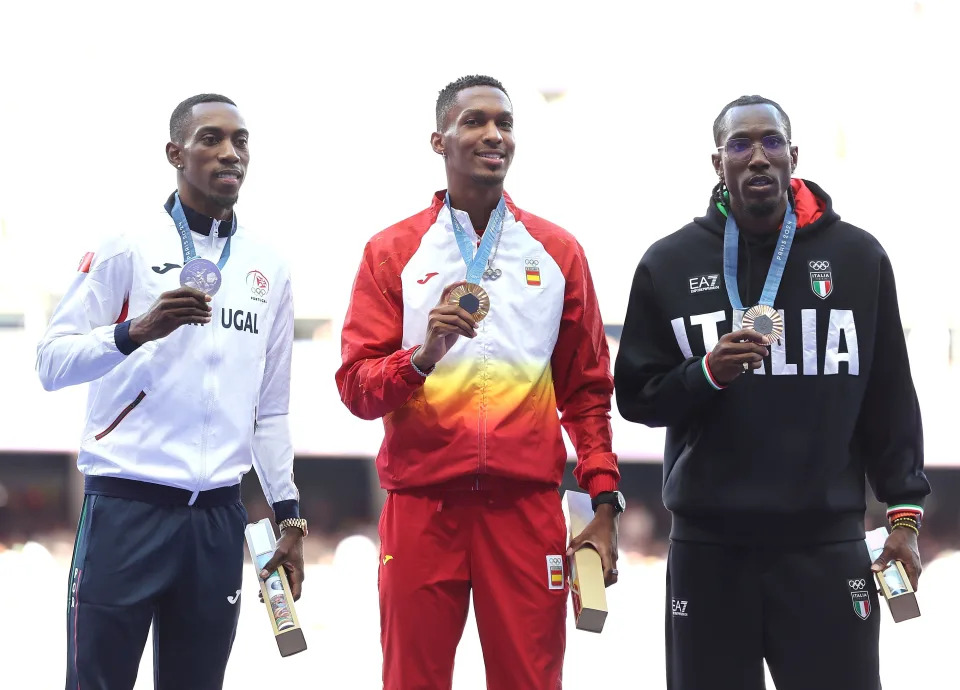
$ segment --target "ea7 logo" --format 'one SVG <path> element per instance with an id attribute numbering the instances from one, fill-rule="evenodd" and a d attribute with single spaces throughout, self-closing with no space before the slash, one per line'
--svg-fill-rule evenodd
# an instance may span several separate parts
<path id="1" fill-rule="evenodd" d="M 683 600 L 672 598 L 672 612 L 673 616 L 687 617 L 688 615 L 686 611 L 688 603 L 688 600 Z"/>
<path id="2" fill-rule="evenodd" d="M 709 291 L 720 290 L 719 278 L 719 274 L 708 274 L 689 278 L 689 282 L 690 294 L 694 294 Z"/>

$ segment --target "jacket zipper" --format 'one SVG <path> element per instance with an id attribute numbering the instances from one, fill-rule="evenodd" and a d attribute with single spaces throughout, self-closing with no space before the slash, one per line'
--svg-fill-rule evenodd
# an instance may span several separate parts
<path id="1" fill-rule="evenodd" d="M 217 349 L 216 328 L 212 325 L 217 322 L 213 319 L 210 325 L 214 330 L 210 333 L 211 347 L 211 362 L 204 375 L 203 386 L 206 397 L 203 424 L 201 428 L 200 469 L 197 480 L 197 485 L 188 505 L 193 505 L 201 490 L 206 477 L 206 466 L 209 429 L 213 408 L 215 393 L 213 389 L 216 383 L 216 377 L 209 372 L 216 367 L 219 359 Z M 211 223 L 209 239 L 211 251 L 216 250 L 220 221 L 215 219 Z"/>
<path id="2" fill-rule="evenodd" d="M 481 350 L 483 355 L 481 374 L 481 385 L 480 406 L 478 420 L 478 434 L 479 438 L 478 457 L 478 469 L 475 488 L 480 489 L 480 476 L 485 472 L 486 460 L 486 432 L 487 410 L 488 359 L 487 344 L 484 340 Z M 480 324 L 480 328 L 483 329 L 485 324 Z"/>
<path id="3" fill-rule="evenodd" d="M 120 423 L 145 397 L 145 392 L 141 391 L 132 403 L 125 407 L 111 424 L 104 430 L 95 436 L 95 440 L 100 440 L 114 430 Z"/>
<path id="4" fill-rule="evenodd" d="M 197 486 L 189 503 L 191 506 L 201 490 L 206 477 L 207 451 L 210 422 L 214 405 L 215 393 L 214 389 L 216 378 L 209 372 L 217 367 L 216 331 L 214 330 L 210 337 L 212 342 L 212 352 L 211 356 L 213 360 L 204 375 L 204 390 L 206 394 L 204 416 L 201 431 L 200 464 L 200 470 L 197 481 Z"/>

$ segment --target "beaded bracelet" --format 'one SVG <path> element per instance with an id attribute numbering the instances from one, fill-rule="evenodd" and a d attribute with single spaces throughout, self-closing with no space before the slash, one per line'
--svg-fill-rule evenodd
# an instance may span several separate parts
<path id="1" fill-rule="evenodd" d="M 893 518 L 889 518 L 891 523 L 896 522 L 899 520 L 907 520 L 911 522 L 916 523 L 919 527 L 920 522 L 915 515 L 899 515 Z"/>
<path id="2" fill-rule="evenodd" d="M 899 516 L 890 520 L 890 522 L 907 521 L 919 525 L 919 520 L 914 516 Z"/>
<path id="3" fill-rule="evenodd" d="M 901 527 L 907 528 L 913 530 L 919 537 L 919 530 L 914 524 L 904 522 L 893 525 L 894 529 Z"/>
<path id="4" fill-rule="evenodd" d="M 891 527 L 894 529 L 898 527 L 906 527 L 913 530 L 918 534 L 920 525 L 915 516 L 903 516 L 894 518 L 890 521 Z"/>
<path id="5" fill-rule="evenodd" d="M 898 504 L 889 507 L 886 514 L 891 530 L 900 527 L 911 529 L 918 535 L 923 515 L 923 507 L 917 504 Z"/>
<path id="6" fill-rule="evenodd" d="M 920 523 L 914 518 L 908 517 L 901 517 L 890 521 L 890 524 L 894 526 L 898 524 L 905 523 L 910 524 L 918 528 L 920 527 Z"/>

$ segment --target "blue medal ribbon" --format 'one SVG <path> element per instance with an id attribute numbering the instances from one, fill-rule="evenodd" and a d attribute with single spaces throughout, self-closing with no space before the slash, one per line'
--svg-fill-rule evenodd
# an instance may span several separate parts
<path id="1" fill-rule="evenodd" d="M 184 261 L 184 265 L 197 258 L 197 255 L 190 228 L 181 204 L 178 192 L 175 192 L 173 207 L 171 213 L 181 239 Z M 236 229 L 236 215 L 234 212 L 231 223 L 231 229 L 217 265 L 218 269 L 222 270 L 230 256 L 230 248 L 232 237 Z"/>
<path id="2" fill-rule="evenodd" d="M 479 247 L 474 255 L 473 242 L 459 222 L 450 203 L 449 192 L 445 198 L 445 205 L 449 210 L 455 235 L 464 261 L 467 267 L 466 282 L 474 284 L 479 284 L 491 252 L 501 234 L 505 213 L 505 200 L 502 195 L 496 207 L 490 216 Z"/>
<path id="3" fill-rule="evenodd" d="M 773 307 L 793 240 L 796 233 L 797 217 L 788 200 L 787 208 L 778 241 L 758 304 Z M 724 279 L 729 300 L 735 310 L 744 310 L 739 294 L 737 274 L 739 230 L 732 212 L 727 214 L 724 237 L 723 256 Z"/>

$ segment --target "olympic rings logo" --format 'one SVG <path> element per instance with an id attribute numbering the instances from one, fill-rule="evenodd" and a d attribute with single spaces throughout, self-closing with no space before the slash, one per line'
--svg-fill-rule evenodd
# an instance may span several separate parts
<path id="1" fill-rule="evenodd" d="M 851 589 L 856 590 L 863 590 L 866 586 L 866 581 L 863 579 L 852 579 L 848 581 L 848 585 Z"/>
<path id="2" fill-rule="evenodd" d="M 525 265 L 528 266 L 538 266 L 540 262 L 536 259 L 525 259 Z"/>
<path id="3" fill-rule="evenodd" d="M 809 265 L 810 269 L 817 271 L 822 271 L 828 269 L 830 265 L 829 261 L 821 260 L 811 261 L 810 260 Z"/>
<path id="4" fill-rule="evenodd" d="M 248 272 L 246 281 L 251 290 L 251 293 L 260 297 L 264 297 L 269 292 L 269 282 L 265 276 L 260 272 L 256 270 Z"/>

